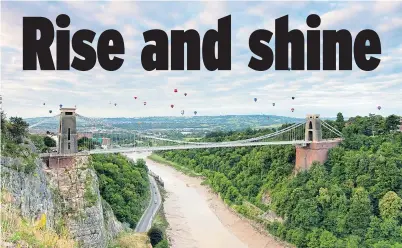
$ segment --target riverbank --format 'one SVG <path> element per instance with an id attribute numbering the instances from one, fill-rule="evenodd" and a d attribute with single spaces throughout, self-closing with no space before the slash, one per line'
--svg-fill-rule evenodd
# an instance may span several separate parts
<path id="1" fill-rule="evenodd" d="M 169 172 L 174 174 L 175 179 L 185 182 L 186 186 L 195 190 L 199 194 L 206 199 L 208 208 L 215 215 L 222 226 L 238 239 L 239 243 L 232 247 L 254 247 L 258 248 L 263 247 L 289 247 L 270 235 L 261 224 L 259 224 L 246 218 L 224 203 L 221 198 L 210 189 L 203 184 L 204 179 L 202 175 L 184 167 L 166 160 L 154 154 L 153 154 L 147 158 L 147 165 L 153 164 L 159 167 L 165 166 L 164 170 L 169 170 Z M 177 234 L 173 232 L 172 240 L 174 240 Z M 191 247 L 208 247 L 206 246 L 192 245 Z M 170 226 L 173 226 L 169 219 Z M 217 246 L 208 246 L 211 247 L 219 247 Z M 168 236 L 172 232 L 168 232 Z M 171 247 L 179 247 L 174 245 Z"/>
<path id="2" fill-rule="evenodd" d="M 167 193 L 164 189 L 160 183 L 157 183 L 161 197 L 162 203 L 161 201 L 161 205 L 156 214 L 154 220 L 153 218 L 152 227 L 153 227 L 157 228 L 163 232 L 163 239 L 167 241 L 167 243 L 169 246 L 170 248 L 170 240 L 168 235 L 167 234 L 167 229 L 169 228 L 169 224 L 166 218 L 164 210 L 164 204 Z"/>

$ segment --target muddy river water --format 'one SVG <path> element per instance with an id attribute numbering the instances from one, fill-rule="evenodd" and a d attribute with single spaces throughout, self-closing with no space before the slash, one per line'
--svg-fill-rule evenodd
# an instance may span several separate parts
<path id="1" fill-rule="evenodd" d="M 146 163 L 149 169 L 162 178 L 167 194 L 164 204 L 164 209 L 169 226 L 168 234 L 172 247 L 177 248 L 260 248 L 283 247 L 283 245 L 271 237 L 260 233 L 251 226 L 248 221 L 242 219 L 226 207 L 222 201 L 205 186 L 200 185 L 201 179 L 190 177 L 185 175 L 171 167 L 155 162 L 146 158 L 150 153 L 135 153 L 126 155 L 134 159 L 142 158 L 146 160 Z"/>

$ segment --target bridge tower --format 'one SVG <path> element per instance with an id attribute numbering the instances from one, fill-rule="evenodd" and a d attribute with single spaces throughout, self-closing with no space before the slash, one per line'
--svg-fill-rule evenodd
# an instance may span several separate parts
<path id="1" fill-rule="evenodd" d="M 67 154 L 72 154 L 77 153 L 78 149 L 77 137 L 76 122 L 76 117 L 75 108 L 60 108 L 60 118 L 58 138 L 58 152 L 60 155 Z"/>
<path id="2" fill-rule="evenodd" d="M 319 114 L 309 114 L 306 116 L 305 137 L 305 141 L 310 142 L 303 146 L 296 145 L 296 161 L 295 168 L 296 172 L 309 169 L 314 161 L 322 163 L 326 162 L 328 158 L 328 153 L 329 149 L 338 145 L 342 140 L 323 140 L 322 137 L 321 120 Z"/>
<path id="3" fill-rule="evenodd" d="M 318 114 L 312 114 L 314 115 L 309 114 L 306 118 L 305 138 L 306 141 L 318 142 L 322 140 L 322 132 L 320 119 Z"/>

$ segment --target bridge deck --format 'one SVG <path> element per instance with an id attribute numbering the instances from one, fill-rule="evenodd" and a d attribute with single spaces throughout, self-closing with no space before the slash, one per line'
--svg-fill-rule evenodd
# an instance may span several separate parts
<path id="1" fill-rule="evenodd" d="M 267 142 L 261 142 L 239 143 L 218 143 L 214 144 L 194 145 L 183 145 L 175 146 L 143 147 L 121 148 L 104 149 L 94 150 L 89 151 L 90 154 L 111 153 L 119 153 L 142 152 L 162 151 L 167 150 L 178 150 L 193 149 L 212 148 L 235 147 L 243 147 L 254 146 L 277 145 L 305 145 L 312 142 L 301 140 L 303 141 L 289 141 Z"/>
<path id="2" fill-rule="evenodd" d="M 332 141 L 337 142 L 343 139 L 340 138 L 336 139 L 332 139 L 324 140 L 317 142 L 308 141 L 302 140 L 284 141 L 268 142 L 253 142 L 245 143 L 227 142 L 206 144 L 196 145 L 182 145 L 174 146 L 136 147 L 119 148 L 105 149 L 98 149 L 71 154 L 45 153 L 39 155 L 43 158 L 50 157 L 59 157 L 82 156 L 87 156 L 91 154 L 121 153 L 144 152 L 175 150 L 197 149 L 214 148 L 245 147 L 254 146 L 277 145 L 290 145 L 305 146 L 312 143 L 327 143 Z"/>

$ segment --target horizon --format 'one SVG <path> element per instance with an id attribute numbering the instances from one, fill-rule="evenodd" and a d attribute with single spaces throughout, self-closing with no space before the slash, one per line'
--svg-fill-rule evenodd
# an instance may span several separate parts
<path id="1" fill-rule="evenodd" d="M 125 116 L 107 117 L 92 117 L 92 116 L 89 118 L 102 119 L 135 119 L 156 118 L 185 118 L 210 117 L 229 117 L 244 116 L 242 117 L 249 116 L 251 117 L 256 116 L 269 116 L 281 118 L 300 119 L 305 119 L 305 117 L 297 117 L 281 115 L 259 114 L 226 114 L 224 115 L 213 115 L 181 116 L 147 116 L 129 117 Z M 50 118 L 48 117 L 50 116 L 38 116 L 34 117 L 29 117 L 25 118 L 23 117 L 21 118 L 25 119 Z M 321 119 L 332 119 L 337 117 L 335 116 L 320 116 Z M 343 116 L 345 120 L 352 117 L 360 116 L 364 117 L 369 115 L 344 116 L 343 114 Z M 56 115 L 51 116 L 54 117 L 58 115 Z M 379 115 L 385 117 L 387 116 Z M 85 116 L 88 117 L 90 116 Z"/>

